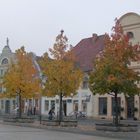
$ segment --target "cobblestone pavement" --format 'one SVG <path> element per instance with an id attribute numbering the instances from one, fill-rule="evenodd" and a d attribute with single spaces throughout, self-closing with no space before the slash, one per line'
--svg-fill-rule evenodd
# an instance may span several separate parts
<path id="1" fill-rule="evenodd" d="M 139 129 L 138 132 L 115 132 L 101 131 L 97 131 L 95 128 L 95 123 L 103 123 L 112 122 L 109 120 L 103 120 L 87 119 L 83 119 L 78 121 L 78 127 L 70 127 L 50 126 L 40 125 L 39 121 L 34 122 L 36 123 L 31 124 L 21 123 L 23 124 L 4 122 L 1 120 L 0 123 L 3 124 L 17 125 L 27 127 L 38 128 L 54 131 L 68 132 L 70 133 L 81 134 L 93 136 L 99 136 L 105 138 L 113 138 L 127 140 L 131 139 L 132 140 L 140 140 L 140 121 L 126 120 L 120 121 L 123 123 L 135 124 L 139 125 Z"/>

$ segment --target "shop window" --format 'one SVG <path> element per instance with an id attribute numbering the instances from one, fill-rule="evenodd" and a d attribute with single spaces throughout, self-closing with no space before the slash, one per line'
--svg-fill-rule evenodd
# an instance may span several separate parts
<path id="1" fill-rule="evenodd" d="M 100 97 L 99 100 L 99 115 L 107 115 L 107 98 L 105 97 Z"/>

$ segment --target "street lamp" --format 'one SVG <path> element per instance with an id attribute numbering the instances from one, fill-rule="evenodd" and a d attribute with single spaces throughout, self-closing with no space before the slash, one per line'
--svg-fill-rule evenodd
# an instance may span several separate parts
<path id="1" fill-rule="evenodd" d="M 42 104 L 41 106 L 42 102 L 42 93 L 40 93 L 40 102 L 39 115 L 39 120 L 41 125 L 42 116 L 41 113 L 42 112 L 41 109 Z"/>
<path id="2" fill-rule="evenodd" d="M 41 81 L 41 88 L 42 90 L 45 89 L 45 85 L 44 84 L 46 83 L 47 77 L 42 74 L 41 75 L 40 77 Z M 39 112 L 40 116 L 39 117 L 40 123 L 41 125 L 42 115 L 42 92 L 41 90 L 40 97 L 40 114 Z"/>
<path id="3" fill-rule="evenodd" d="M 39 75 L 39 79 L 41 80 L 41 84 L 40 85 L 42 90 L 44 88 L 44 84 L 45 84 L 47 78 L 43 76 L 45 75 L 42 74 L 42 72 L 39 65 L 36 60 L 36 56 L 32 57 L 34 58 L 34 63 L 38 71 Z M 42 114 L 41 116 L 42 110 L 42 104 L 41 106 L 42 102 L 42 92 L 41 92 L 39 97 L 40 99 L 39 105 L 40 103 L 39 107 L 40 105 L 39 110 L 39 119 L 41 125 Z"/>

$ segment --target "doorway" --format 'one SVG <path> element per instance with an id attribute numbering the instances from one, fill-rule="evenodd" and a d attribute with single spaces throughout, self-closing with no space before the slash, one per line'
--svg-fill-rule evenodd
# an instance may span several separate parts
<path id="1" fill-rule="evenodd" d="M 11 101 L 7 100 L 5 102 L 5 112 L 6 114 L 10 114 L 10 102 Z"/>
<path id="2" fill-rule="evenodd" d="M 134 97 L 128 97 L 127 100 L 127 118 L 130 119 L 134 117 Z"/>

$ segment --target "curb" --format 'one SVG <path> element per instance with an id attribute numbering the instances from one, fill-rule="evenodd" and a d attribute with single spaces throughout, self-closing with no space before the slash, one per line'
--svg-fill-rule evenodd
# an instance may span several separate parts
<path id="1" fill-rule="evenodd" d="M 56 131 L 70 133 L 80 134 L 87 135 L 91 135 L 95 134 L 93 132 L 95 131 L 94 127 L 93 130 L 83 129 L 79 127 L 83 127 L 82 126 L 74 127 L 68 127 L 54 126 L 49 126 L 41 125 L 38 123 L 37 125 L 33 124 L 23 123 L 19 123 L 5 122 L 0 122 L 0 124 L 7 125 L 11 125 L 24 127 L 28 127 L 38 129 L 45 129 L 43 130 L 47 129 L 45 130 Z"/>

